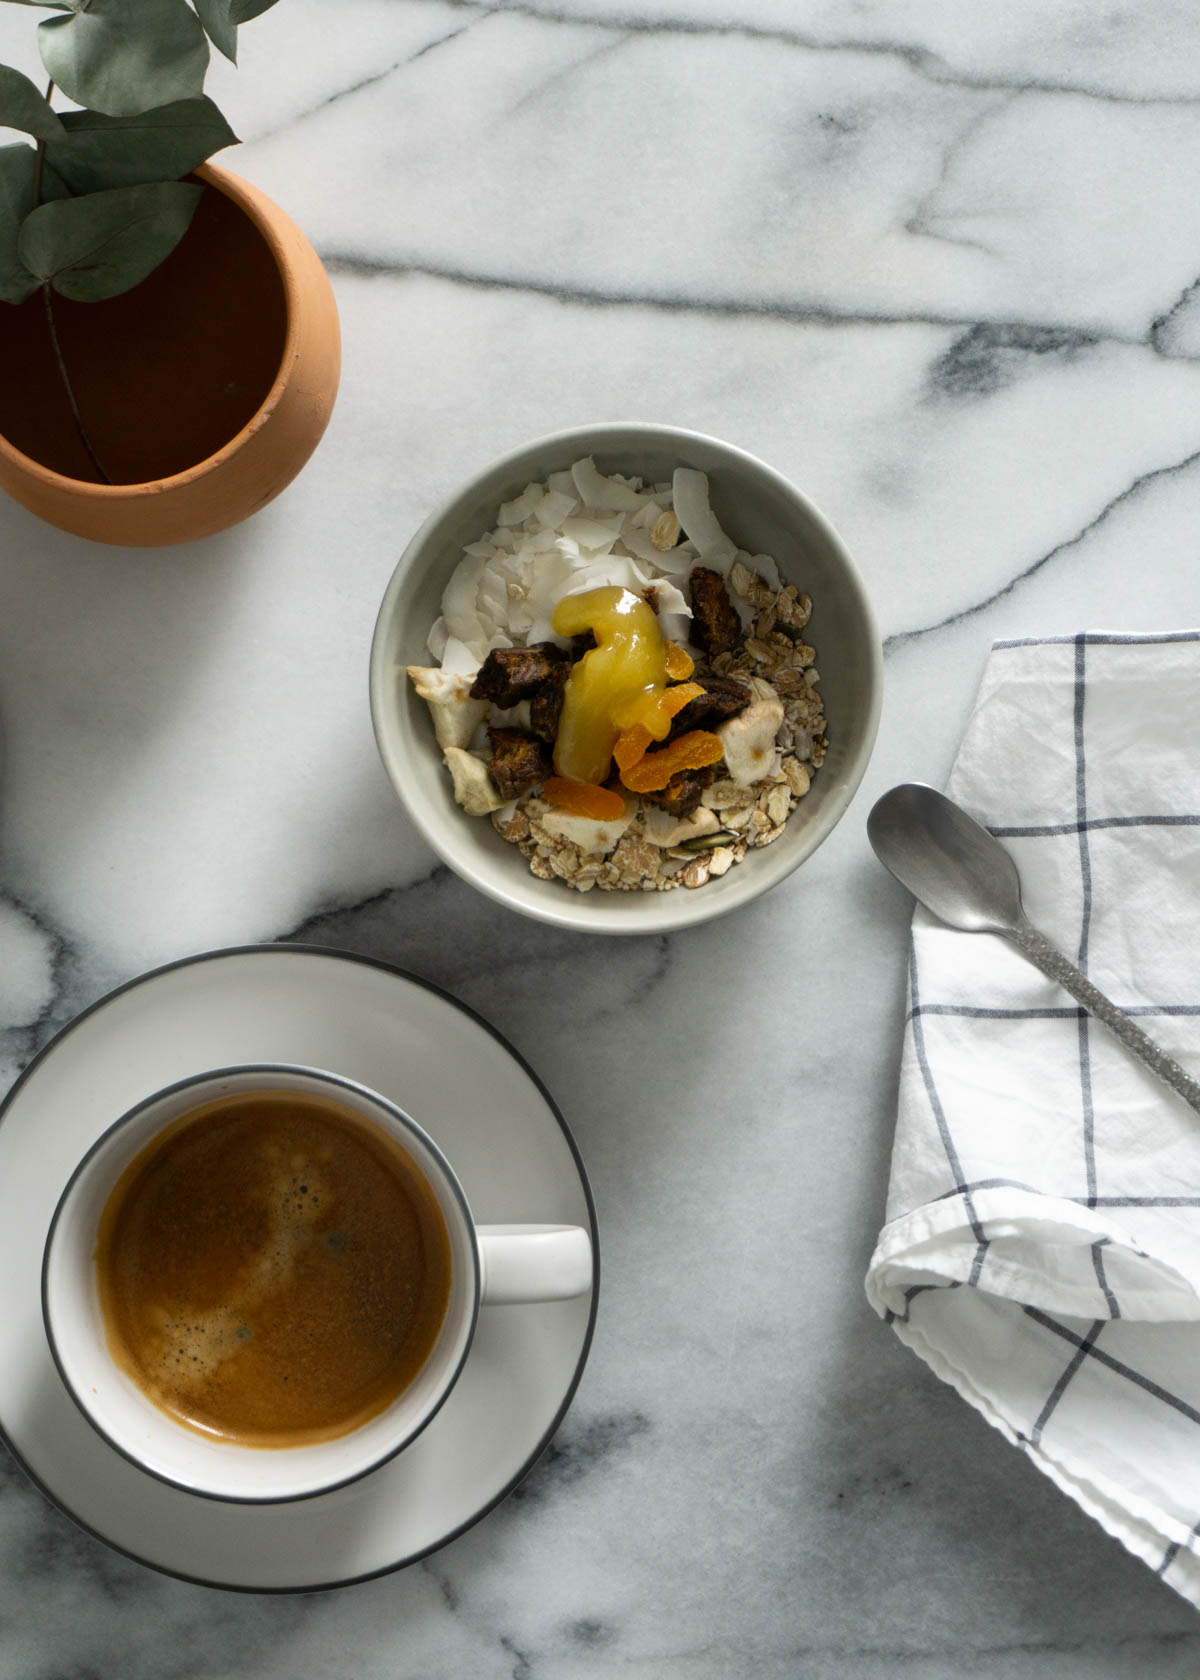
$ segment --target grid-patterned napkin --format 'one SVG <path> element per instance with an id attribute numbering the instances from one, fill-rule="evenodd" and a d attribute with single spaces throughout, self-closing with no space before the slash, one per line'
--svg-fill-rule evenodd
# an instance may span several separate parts
<path id="1" fill-rule="evenodd" d="M 866 1277 L 869 1300 L 907 1343 L 1099 1522 L 1185 1596 L 1200 1606 L 1200 1117 L 1001 937 L 952 931 L 918 908 L 913 920 L 906 1031 L 886 1223 Z M 1200 1074 L 1200 631 L 1152 636 L 1097 633 L 995 644 L 947 791 L 1002 839 L 1018 863 L 1028 917 L 1195 1076 Z"/>

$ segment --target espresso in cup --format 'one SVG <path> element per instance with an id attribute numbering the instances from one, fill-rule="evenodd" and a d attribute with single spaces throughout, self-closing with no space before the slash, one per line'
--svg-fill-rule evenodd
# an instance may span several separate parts
<path id="1" fill-rule="evenodd" d="M 470 1352 L 481 1308 L 496 1304 L 567 1302 L 592 1291 L 595 1267 L 589 1231 L 558 1224 L 478 1224 L 454 1167 L 428 1133 L 390 1099 L 337 1073 L 283 1063 L 248 1063 L 191 1075 L 146 1097 L 108 1126 L 74 1168 L 50 1222 L 43 1255 L 42 1304 L 48 1347 L 69 1394 L 102 1438 L 139 1468 L 190 1493 L 236 1502 L 285 1502 L 327 1493 L 377 1469 L 414 1440 L 451 1396 Z"/>
<path id="2" fill-rule="evenodd" d="M 445 1316 L 451 1287 L 451 1244 L 435 1193 L 403 1144 L 332 1098 L 300 1090 L 237 1091 L 186 1112 L 153 1137 L 121 1173 L 101 1213 L 95 1255 L 96 1283 L 105 1333 L 113 1360 L 158 1408 L 193 1430 L 245 1446 L 290 1448 L 331 1440 L 352 1431 L 393 1403 L 427 1363 Z"/>

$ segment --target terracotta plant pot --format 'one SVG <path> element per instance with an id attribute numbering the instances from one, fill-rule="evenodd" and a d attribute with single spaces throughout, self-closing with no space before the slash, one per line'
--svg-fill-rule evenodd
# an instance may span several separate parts
<path id="1" fill-rule="evenodd" d="M 39 517 L 77 535 L 112 544 L 153 546 L 197 539 L 232 526 L 268 503 L 292 480 L 317 446 L 333 407 L 340 371 L 340 333 L 332 288 L 314 249 L 288 217 L 258 189 L 222 168 L 205 164 L 195 176 L 207 186 L 187 233 L 168 259 L 139 286 L 103 303 L 80 303 L 53 296 L 54 323 L 89 442 L 108 483 L 93 464 L 70 409 L 40 291 L 20 306 L 0 305 L 0 487 Z"/>

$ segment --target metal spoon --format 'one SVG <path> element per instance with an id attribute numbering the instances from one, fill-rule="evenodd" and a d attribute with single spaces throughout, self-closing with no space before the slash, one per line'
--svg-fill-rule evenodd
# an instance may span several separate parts
<path id="1" fill-rule="evenodd" d="M 1038 969 L 1065 989 L 1192 1107 L 1200 1113 L 1200 1084 L 1083 975 L 1027 918 L 1021 903 L 1019 874 L 1013 858 L 997 839 L 946 796 L 926 784 L 905 783 L 892 788 L 877 801 L 866 820 L 869 839 L 882 864 L 928 909 L 946 924 L 962 930 L 998 933 L 1010 939 Z"/>

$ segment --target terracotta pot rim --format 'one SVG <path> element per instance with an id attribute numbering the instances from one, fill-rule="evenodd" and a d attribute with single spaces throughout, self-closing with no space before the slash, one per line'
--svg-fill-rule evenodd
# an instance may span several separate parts
<path id="1" fill-rule="evenodd" d="M 278 371 L 262 403 L 245 425 L 214 453 L 175 474 L 156 479 L 112 485 L 80 479 L 56 472 L 19 450 L 0 433 L 0 455 L 47 487 L 70 487 L 73 496 L 112 502 L 146 494 L 148 489 L 164 491 L 202 478 L 228 461 L 266 424 L 284 393 L 299 349 L 300 324 L 296 301 L 296 285 L 291 263 L 278 231 L 259 208 L 260 190 L 228 169 L 206 162 L 193 173 L 233 202 L 251 222 L 270 252 L 284 292 L 286 321 L 284 342 Z"/>

